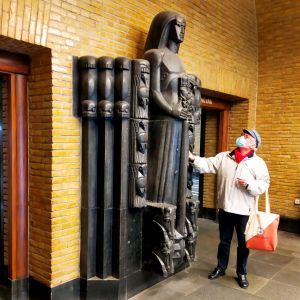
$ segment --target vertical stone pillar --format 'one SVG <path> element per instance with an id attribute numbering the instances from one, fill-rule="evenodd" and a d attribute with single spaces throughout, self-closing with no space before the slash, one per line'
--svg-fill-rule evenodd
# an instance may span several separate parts
<path id="1" fill-rule="evenodd" d="M 186 249 L 192 262 L 196 259 L 196 247 L 198 226 L 197 225 L 197 219 L 199 211 L 199 202 L 197 199 L 193 199 L 192 191 L 193 183 L 193 166 L 189 163 L 187 171 L 187 188 L 186 211 L 186 235 L 185 239 L 186 245 Z M 194 75 L 189 75 L 188 85 L 191 93 L 190 94 L 191 96 L 188 102 L 188 104 L 190 115 L 188 121 L 189 151 L 193 152 L 194 148 L 195 138 L 194 131 L 195 133 L 195 125 L 199 124 L 200 112 L 200 108 L 199 106 L 201 97 L 200 90 L 201 83 L 199 79 Z"/>
<path id="2" fill-rule="evenodd" d="M 139 59 L 132 60 L 132 78 L 131 82 L 132 90 L 132 94 L 130 108 L 130 138 L 129 161 L 129 196 L 128 203 L 129 207 L 128 212 L 128 232 L 127 255 L 127 274 L 132 274 L 141 269 L 142 263 L 142 212 L 141 208 L 146 206 L 146 191 L 147 161 L 148 133 L 148 107 L 149 97 L 150 75 L 150 66 L 148 61 Z"/>
<path id="3" fill-rule="evenodd" d="M 126 274 L 126 262 L 127 256 L 126 252 L 127 238 L 128 233 L 127 228 L 128 200 L 128 186 L 129 152 L 129 127 L 130 107 L 131 85 L 131 60 L 124 57 L 119 57 L 115 59 L 115 112 L 115 135 L 114 140 L 115 144 L 114 165 L 114 216 L 113 239 L 113 275 L 118 278 L 123 278 Z"/>
<path id="4" fill-rule="evenodd" d="M 82 187 L 81 200 L 81 241 L 80 264 L 80 273 L 81 277 L 87 279 L 96 276 L 96 246 L 97 234 L 96 230 L 97 226 L 97 155 L 97 142 L 98 138 L 97 123 L 97 61 L 95 57 L 89 56 L 84 56 L 79 59 L 78 67 L 79 69 L 79 99 L 81 103 L 82 119 L 82 178 L 81 183 Z"/>
<path id="5" fill-rule="evenodd" d="M 129 207 L 142 207 L 146 206 L 146 186 L 147 164 L 148 129 L 148 108 L 149 96 L 150 74 L 150 66 L 148 61 L 139 59 L 137 59 L 132 61 L 132 94 L 130 110 L 130 147 L 129 151 L 130 155 L 129 161 L 130 163 L 130 174 L 129 197 Z"/>
<path id="6" fill-rule="evenodd" d="M 98 209 L 97 218 L 97 276 L 101 278 L 106 278 L 112 274 L 112 234 L 113 212 L 113 174 L 114 164 L 113 160 L 114 148 L 114 128 L 113 119 L 114 97 L 114 59 L 106 56 L 98 58 L 98 178 L 97 205 Z"/>

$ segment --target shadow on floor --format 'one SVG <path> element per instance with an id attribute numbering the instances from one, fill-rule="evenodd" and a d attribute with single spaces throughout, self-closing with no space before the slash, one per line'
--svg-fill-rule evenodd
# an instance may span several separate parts
<path id="1" fill-rule="evenodd" d="M 208 273 L 213 270 L 216 264 L 216 255 L 218 243 L 218 224 L 210 220 L 204 219 L 199 219 L 199 229 L 197 247 L 197 261 L 192 263 L 191 267 L 175 275 L 131 298 L 131 300 L 166 300 L 170 299 L 174 300 L 199 300 L 203 299 L 220 300 L 260 299 L 285 300 L 300 300 L 300 236 L 296 234 L 282 231 L 279 231 L 279 245 L 275 253 L 251 251 L 248 264 L 248 277 L 250 284 L 249 288 L 245 290 L 240 288 L 235 279 L 236 244 L 237 244 L 235 237 L 232 243 L 229 266 L 224 277 L 212 281 L 207 279 Z"/>

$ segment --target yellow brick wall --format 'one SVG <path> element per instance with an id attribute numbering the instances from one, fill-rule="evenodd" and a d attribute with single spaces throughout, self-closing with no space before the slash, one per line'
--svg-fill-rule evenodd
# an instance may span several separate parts
<path id="1" fill-rule="evenodd" d="M 249 102 L 234 107 L 231 115 L 230 136 L 231 145 L 242 126 L 255 124 L 255 116 L 257 85 L 257 40 L 255 6 L 252 0 L 203 1 L 193 0 L 168 1 L 128 0 L 113 1 L 109 0 L 94 1 L 54 0 L 5 0 L 0 7 L 0 19 L 1 49 L 27 53 L 31 56 L 33 73 L 30 85 L 30 157 L 29 161 L 30 183 L 29 197 L 30 205 L 30 273 L 36 279 L 50 286 L 55 286 L 79 276 L 80 198 L 80 120 L 72 117 L 72 56 L 92 55 L 97 56 L 109 55 L 114 57 L 125 56 L 132 58 L 141 57 L 147 33 L 152 19 L 160 10 L 171 10 L 182 12 L 187 18 L 186 40 L 179 51 L 188 72 L 196 74 L 201 78 L 204 87 L 248 98 Z M 6 37 L 31 44 L 20 44 L 2 37 Z M 37 48 L 29 45 L 43 46 L 49 49 Z M 43 76 L 47 77 L 45 87 Z M 11 42 L 11 47 L 6 42 Z"/>
<path id="2" fill-rule="evenodd" d="M 269 167 L 271 178 L 271 184 L 270 193 L 272 210 L 284 216 L 296 219 L 300 219 L 300 206 L 294 206 L 294 198 L 300 198 L 300 183 L 299 179 L 300 169 L 300 75 L 300 1 L 261 0 L 256 2 L 257 9 L 259 52 L 259 81 L 257 115 L 257 128 L 263 136 L 263 144 L 259 152 L 266 161 Z"/>
<path id="3" fill-rule="evenodd" d="M 37 53 L 32 50 L 31 61 L 31 72 L 28 85 L 29 91 L 29 238 L 29 270 L 31 276 L 46 284 L 50 282 L 51 278 L 51 250 L 53 246 L 52 227 L 53 220 L 52 187 L 52 152 L 53 144 L 51 135 L 52 125 L 52 121 L 51 72 L 51 54 L 49 50 L 45 49 L 35 49 Z"/>

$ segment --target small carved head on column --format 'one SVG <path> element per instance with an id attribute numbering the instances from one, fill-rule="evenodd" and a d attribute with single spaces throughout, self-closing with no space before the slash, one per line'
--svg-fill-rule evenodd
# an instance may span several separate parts
<path id="1" fill-rule="evenodd" d="M 78 66 L 79 72 L 79 98 L 81 102 L 82 117 L 91 118 L 97 118 L 97 61 L 95 57 L 89 56 L 84 56 L 79 58 Z"/>
<path id="2" fill-rule="evenodd" d="M 143 119 L 148 119 L 148 107 L 149 99 L 150 77 L 150 65 L 148 61 L 140 59 L 132 60 L 132 92 L 131 115 L 132 118 Z"/>
<path id="3" fill-rule="evenodd" d="M 126 118 L 125 119 L 130 117 L 130 109 L 129 111 L 130 105 L 131 83 L 131 60 L 125 57 L 119 57 L 115 59 L 115 100 L 117 101 L 115 104 L 115 109 L 116 117 L 120 119 Z"/>
<path id="4" fill-rule="evenodd" d="M 100 118 L 109 119 L 113 118 L 113 112 L 114 90 L 114 59 L 110 57 L 105 56 L 98 58 L 98 100 L 99 98 L 98 105 L 98 114 Z"/>
<path id="5" fill-rule="evenodd" d="M 145 164 L 144 165 L 140 164 L 130 164 L 129 173 L 129 206 L 132 207 L 145 207 L 146 205 L 146 184 L 147 168 Z"/>

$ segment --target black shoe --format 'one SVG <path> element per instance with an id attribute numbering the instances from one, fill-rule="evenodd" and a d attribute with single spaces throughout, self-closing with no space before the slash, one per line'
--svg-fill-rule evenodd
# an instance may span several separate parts
<path id="1" fill-rule="evenodd" d="M 245 289 L 248 288 L 249 284 L 248 279 L 247 281 L 247 276 L 243 274 L 238 274 L 237 281 L 240 287 Z"/>
<path id="2" fill-rule="evenodd" d="M 225 275 L 225 271 L 224 271 L 217 267 L 218 268 L 216 268 L 209 274 L 208 279 L 213 280 L 213 279 L 217 279 L 218 277 L 223 276 Z"/>

